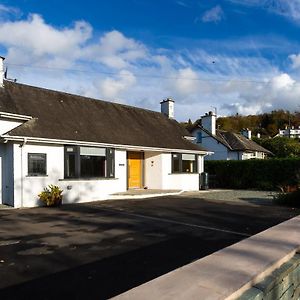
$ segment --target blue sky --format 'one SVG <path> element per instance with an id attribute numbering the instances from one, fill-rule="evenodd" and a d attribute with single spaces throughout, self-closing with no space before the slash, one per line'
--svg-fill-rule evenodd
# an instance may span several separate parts
<path id="1" fill-rule="evenodd" d="M 195 119 L 216 106 L 220 115 L 239 113 L 244 114 L 254 114 L 281 108 L 293 111 L 300 109 L 300 54 L 300 0 L 157 0 L 136 0 L 66 1 L 9 0 L 0 2 L 0 55 L 5 55 L 9 78 L 18 78 L 18 82 L 59 90 L 155 110 L 159 110 L 159 101 L 169 96 L 176 100 L 175 113 L 178 120 Z"/>

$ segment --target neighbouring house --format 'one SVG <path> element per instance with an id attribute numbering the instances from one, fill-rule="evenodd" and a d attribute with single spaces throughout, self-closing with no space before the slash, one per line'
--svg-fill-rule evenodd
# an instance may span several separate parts
<path id="1" fill-rule="evenodd" d="M 296 138 L 300 138 L 300 126 L 297 127 L 299 128 L 296 128 L 293 126 L 290 127 L 286 126 L 285 129 L 279 129 L 279 133 L 276 136 L 276 137 L 281 136 L 281 137 Z"/>
<path id="2" fill-rule="evenodd" d="M 6 80 L 3 75 L 3 58 L 1 58 L 0 71 L 0 178 L 1 184 L 0 203 L 18 207 L 33 207 L 39 204 L 38 195 L 47 185 L 54 184 L 63 189 L 64 203 L 72 203 L 106 199 L 111 194 L 135 188 L 195 190 L 199 190 L 199 173 L 203 172 L 203 161 L 207 151 L 202 147 L 191 142 L 192 137 L 174 118 L 174 101 L 170 99 L 161 102 L 161 113 L 135 107 L 108 102 L 16 83 Z"/>
<path id="3" fill-rule="evenodd" d="M 212 112 L 210 112 L 201 117 L 201 124 L 190 131 L 195 138 L 195 143 L 202 146 L 206 149 L 214 153 L 204 158 L 208 160 L 235 160 L 258 159 L 264 159 L 267 155 L 271 155 L 271 152 L 251 140 L 251 131 L 247 129 L 242 130 L 241 134 L 231 132 L 217 129 L 216 126 L 216 115 Z"/>

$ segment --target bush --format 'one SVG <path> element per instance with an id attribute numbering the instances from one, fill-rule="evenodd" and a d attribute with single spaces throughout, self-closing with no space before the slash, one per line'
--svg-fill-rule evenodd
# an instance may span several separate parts
<path id="1" fill-rule="evenodd" d="M 61 205 L 62 201 L 62 192 L 63 192 L 58 186 L 52 185 L 50 185 L 47 187 L 38 195 L 41 201 L 47 206 L 57 206 Z"/>
<path id="2" fill-rule="evenodd" d="M 244 189 L 273 190 L 279 190 L 287 191 L 290 186 L 298 186 L 300 179 L 300 158 L 286 158 L 284 159 L 252 160 L 233 161 L 205 161 L 205 171 L 213 176 L 217 187 L 223 188 Z"/>
<path id="3" fill-rule="evenodd" d="M 274 196 L 273 201 L 275 203 L 281 205 L 291 206 L 294 207 L 299 207 L 300 209 L 300 190 L 298 190 L 293 192 L 287 193 L 280 193 Z"/>

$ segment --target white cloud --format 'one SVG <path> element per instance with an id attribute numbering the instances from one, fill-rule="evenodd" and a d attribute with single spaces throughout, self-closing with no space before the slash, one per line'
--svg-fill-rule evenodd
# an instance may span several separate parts
<path id="1" fill-rule="evenodd" d="M 289 56 L 289 57 L 292 62 L 292 68 L 294 69 L 298 69 L 300 66 L 300 54 L 296 55 L 297 54 L 293 54 Z"/>
<path id="2" fill-rule="evenodd" d="M 285 109 L 293 111 L 299 109 L 298 100 L 300 96 L 300 87 L 299 83 L 286 73 L 282 73 L 272 77 L 264 83 L 249 83 L 248 88 L 244 89 L 236 90 L 237 92 L 234 102 L 224 103 L 223 108 L 233 112 L 237 112 L 241 114 L 255 114 L 278 109 Z"/>
<path id="3" fill-rule="evenodd" d="M 34 57 L 41 57 L 45 55 L 56 55 L 60 56 L 73 57 L 81 45 L 85 43 L 91 36 L 92 32 L 92 28 L 88 23 L 81 21 L 76 22 L 73 27 L 60 30 L 56 29 L 45 23 L 43 19 L 39 15 L 33 14 L 26 20 L 11 22 L 3 22 L 0 27 L 0 43 L 6 47 L 11 53 L 23 51 L 25 55 L 30 55 Z M 11 57 L 10 58 L 15 59 L 15 57 Z"/>
<path id="4" fill-rule="evenodd" d="M 78 21 L 71 27 L 59 29 L 45 23 L 42 17 L 33 13 L 27 20 L 13 21 L 8 21 L 0 23 L 0 44 L 7 48 L 8 55 L 8 59 L 19 63 L 31 61 L 32 64 L 53 64 L 52 59 L 64 61 L 70 64 L 76 60 L 82 60 L 101 63 L 108 67 L 119 69 L 126 68 L 129 64 L 133 64 L 138 60 L 146 58 L 146 51 L 144 46 L 132 39 L 125 37 L 122 33 L 115 30 L 104 34 L 97 42 L 91 42 L 93 31 L 91 25 L 84 21 Z"/>
<path id="5" fill-rule="evenodd" d="M 279 76 L 275 76 L 275 77 L 271 79 L 270 84 L 272 88 L 274 91 L 287 90 L 291 89 L 295 83 L 295 79 L 294 81 L 288 74 L 284 73 L 285 74 L 280 74 Z"/>
<path id="6" fill-rule="evenodd" d="M 142 44 L 132 39 L 126 37 L 119 31 L 114 30 L 104 34 L 100 39 L 98 43 L 90 45 L 82 49 L 81 55 L 89 60 L 94 61 L 100 62 L 111 68 L 121 69 L 127 67 L 131 63 L 133 63 L 137 60 L 141 59 L 145 59 L 147 55 L 145 46 Z"/>
<path id="7" fill-rule="evenodd" d="M 136 83 L 136 79 L 134 75 L 130 72 L 125 70 L 121 70 L 118 75 L 117 78 L 113 78 L 109 77 L 97 84 L 99 88 L 99 90 L 105 99 L 110 100 L 116 100 L 115 98 L 120 95 L 121 92 L 125 91 L 134 84 Z"/>
<path id="8" fill-rule="evenodd" d="M 206 11 L 203 15 L 201 19 L 204 22 L 213 22 L 217 23 L 221 21 L 224 17 L 224 13 L 220 5 L 218 5 Z"/>
<path id="9" fill-rule="evenodd" d="M 192 94 L 198 91 L 199 81 L 197 81 L 198 77 L 198 74 L 190 68 L 184 68 L 186 69 L 182 69 L 178 70 L 177 74 L 174 80 L 172 79 L 171 79 L 173 87 L 178 93 L 184 96 L 191 94 Z"/>

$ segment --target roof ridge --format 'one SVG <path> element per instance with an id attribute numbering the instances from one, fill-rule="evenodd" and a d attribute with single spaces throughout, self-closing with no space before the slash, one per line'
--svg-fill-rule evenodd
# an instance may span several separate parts
<path id="1" fill-rule="evenodd" d="M 6 80 L 4 82 L 4 87 L 6 83 L 7 84 L 18 85 L 25 87 L 28 87 L 34 89 L 40 90 L 57 94 L 61 94 L 78 98 L 83 100 L 95 102 L 95 101 L 99 101 L 110 104 L 116 105 L 133 109 L 141 110 L 157 114 L 164 116 L 163 114 L 158 111 L 156 111 L 149 109 L 138 107 L 131 105 L 114 102 L 96 98 L 89 97 L 68 92 L 57 90 L 49 89 L 49 88 L 33 86 L 31 85 L 17 82 L 13 82 Z"/>

